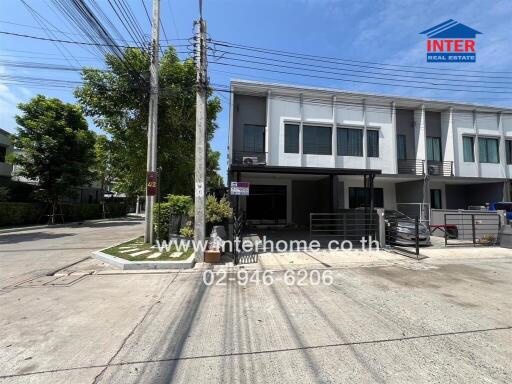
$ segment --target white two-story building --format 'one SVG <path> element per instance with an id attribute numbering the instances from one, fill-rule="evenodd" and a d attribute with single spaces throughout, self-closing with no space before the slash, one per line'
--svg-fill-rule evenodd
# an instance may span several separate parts
<path id="1" fill-rule="evenodd" d="M 265 223 L 307 225 L 310 213 L 329 212 L 366 205 L 372 193 L 372 206 L 396 209 L 412 203 L 434 208 L 458 209 L 498 201 L 511 201 L 512 149 L 512 109 L 490 106 L 371 94 L 356 93 L 347 91 L 236 80 L 231 83 L 231 102 L 229 152 L 229 181 L 250 181 L 250 196 L 240 201 L 249 221 Z M 373 192 L 367 187 L 373 184 Z"/>

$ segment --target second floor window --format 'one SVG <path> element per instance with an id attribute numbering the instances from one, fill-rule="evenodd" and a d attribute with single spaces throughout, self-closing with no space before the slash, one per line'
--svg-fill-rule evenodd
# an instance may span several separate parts
<path id="1" fill-rule="evenodd" d="M 507 140 L 505 141 L 506 147 L 506 156 L 507 164 L 512 164 L 512 140 Z"/>
<path id="2" fill-rule="evenodd" d="M 257 125 L 250 125 L 246 124 L 244 127 L 244 152 L 248 152 L 261 153 L 265 152 L 265 127 Z"/>
<path id="3" fill-rule="evenodd" d="M 479 159 L 480 163 L 499 163 L 499 140 L 495 138 L 482 138 L 478 138 L 479 150 Z"/>
<path id="4" fill-rule="evenodd" d="M 375 130 L 368 130 L 367 133 L 367 156 L 370 157 L 379 157 L 379 131 Z"/>
<path id="5" fill-rule="evenodd" d="M 362 129 L 338 128 L 337 143 L 337 150 L 339 156 L 363 156 L 362 133 L 363 133 Z"/>
<path id="6" fill-rule="evenodd" d="M 303 125 L 303 154 L 332 155 L 332 132 L 331 127 L 321 126 Z"/>
<path id="7" fill-rule="evenodd" d="M 398 135 L 397 136 L 397 159 L 400 160 L 406 160 L 407 158 L 406 139 L 406 135 L 400 134 Z"/>
<path id="8" fill-rule="evenodd" d="M 5 163 L 6 157 L 6 147 L 0 145 L 0 163 Z"/>
<path id="9" fill-rule="evenodd" d="M 430 161 L 442 161 L 441 150 L 441 139 L 438 137 L 427 137 L 427 160 Z"/>
<path id="10" fill-rule="evenodd" d="M 284 153 L 299 153 L 299 124 L 285 124 L 285 130 Z"/>
<path id="11" fill-rule="evenodd" d="M 464 162 L 474 162 L 474 138 L 470 136 L 463 136 L 463 156 Z"/>

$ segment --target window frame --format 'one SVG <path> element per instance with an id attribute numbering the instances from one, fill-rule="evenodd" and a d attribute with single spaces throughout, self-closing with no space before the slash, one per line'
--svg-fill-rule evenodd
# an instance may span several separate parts
<path id="1" fill-rule="evenodd" d="M 479 162 L 479 163 L 488 164 L 500 164 L 500 142 L 500 138 L 499 137 L 491 136 L 479 136 L 478 139 Z M 493 140 L 497 142 L 496 149 L 496 155 L 497 161 L 495 162 L 488 161 L 489 157 L 488 149 L 489 149 L 487 142 L 491 140 Z M 483 161 L 482 158 L 480 150 L 480 142 L 481 140 L 485 141 L 485 145 L 486 161 Z"/>
<path id="2" fill-rule="evenodd" d="M 442 162 L 443 160 L 442 145 L 442 141 L 441 137 L 437 136 L 426 136 L 426 153 L 427 161 L 434 162 Z M 436 139 L 437 142 L 438 140 L 439 160 L 435 159 L 429 159 L 429 138 L 432 143 L 432 139 Z M 433 154 L 435 153 L 434 151 Z"/>
<path id="3" fill-rule="evenodd" d="M 475 163 L 476 159 L 475 158 L 475 136 L 469 135 L 462 135 L 462 146 L 463 162 L 471 163 Z M 465 155 L 465 140 L 466 138 L 471 140 L 471 150 L 472 160 L 466 160 Z"/>
<path id="4" fill-rule="evenodd" d="M 506 160 L 506 164 L 508 165 L 512 165 L 512 138 L 505 138 L 505 146 Z"/>
<path id="5" fill-rule="evenodd" d="M 407 154 L 407 135 L 403 134 L 397 134 L 397 149 L 396 147 L 397 153 L 397 160 L 406 160 L 408 159 Z M 400 138 L 403 138 L 404 150 L 404 157 L 402 158 L 400 158 L 400 152 L 399 148 L 400 142 Z"/>
<path id="6" fill-rule="evenodd" d="M 379 158 L 380 156 L 380 131 L 381 130 L 377 129 L 367 128 L 369 129 L 366 129 L 367 152 L 367 157 L 375 158 Z M 369 139 L 370 137 L 369 132 L 376 133 L 377 137 L 376 156 L 375 154 L 371 155 L 370 154 L 370 144 Z"/>
<path id="7" fill-rule="evenodd" d="M 364 157 L 364 146 L 363 142 L 364 138 L 364 127 L 359 127 L 361 128 L 356 127 L 338 126 L 336 133 L 336 147 L 338 156 L 357 157 Z M 349 131 L 358 131 L 360 134 L 360 154 L 352 154 L 348 151 L 349 147 Z M 342 153 L 342 146 L 340 140 L 343 135 L 339 135 L 341 130 L 347 130 L 347 154 Z"/>
<path id="8" fill-rule="evenodd" d="M 310 155 L 327 156 L 332 156 L 332 129 L 333 129 L 332 125 L 323 124 L 319 123 L 302 123 L 302 154 Z M 310 150 L 306 151 L 306 131 L 311 128 L 322 128 L 330 130 L 329 138 L 328 153 L 323 153 L 311 152 Z M 314 145 L 320 145 L 317 141 Z M 319 137 L 317 134 L 315 137 Z"/>
<path id="9" fill-rule="evenodd" d="M 284 122 L 284 146 L 283 151 L 284 153 L 299 154 L 301 145 L 300 140 L 301 131 L 300 126 L 300 122 L 294 122 L 290 121 L 288 122 Z M 287 148 L 287 127 L 289 127 L 290 126 L 295 126 L 297 129 L 297 142 L 296 151 L 288 151 Z"/>
<path id="10" fill-rule="evenodd" d="M 265 125 L 251 124 L 244 124 L 243 129 L 243 152 L 250 153 L 266 153 L 265 143 L 266 139 Z M 252 150 L 248 150 L 246 147 L 246 128 L 249 127 L 256 127 L 263 128 L 263 134 L 262 151 Z"/>

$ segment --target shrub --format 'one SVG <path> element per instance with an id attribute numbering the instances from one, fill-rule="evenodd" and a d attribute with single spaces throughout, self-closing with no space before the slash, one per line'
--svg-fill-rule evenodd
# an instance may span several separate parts
<path id="1" fill-rule="evenodd" d="M 8 200 L 9 196 L 9 192 L 7 188 L 5 187 L 0 187 L 0 202 L 4 202 Z"/>
<path id="2" fill-rule="evenodd" d="M 222 197 L 219 201 L 212 195 L 208 195 L 206 201 L 206 221 L 209 223 L 219 223 L 226 219 L 230 218 L 232 215 L 232 209 L 230 203 L 226 197 Z"/>
<path id="3" fill-rule="evenodd" d="M 194 230 L 191 225 L 187 225 L 180 230 L 180 234 L 186 238 L 193 238 L 194 234 Z"/>
<path id="4" fill-rule="evenodd" d="M 0 212 L 3 212 L 0 216 L 0 226 L 18 226 L 30 224 L 36 224 L 45 211 L 44 205 L 33 203 L 24 203 L 2 202 L 0 204 Z"/>
<path id="5" fill-rule="evenodd" d="M 166 199 L 170 205 L 171 212 L 169 213 L 176 214 L 180 214 L 182 215 L 189 214 L 190 208 L 192 207 L 193 203 L 192 197 L 185 195 L 168 195 Z"/>
<path id="6" fill-rule="evenodd" d="M 153 209 L 154 229 L 157 235 L 157 238 L 161 239 L 167 239 L 169 230 L 169 219 L 172 212 L 172 206 L 170 202 L 165 203 L 158 203 L 154 205 Z"/>

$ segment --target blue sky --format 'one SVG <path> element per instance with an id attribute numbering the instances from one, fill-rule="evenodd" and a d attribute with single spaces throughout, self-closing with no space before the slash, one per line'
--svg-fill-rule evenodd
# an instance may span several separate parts
<path id="1" fill-rule="evenodd" d="M 445 1 L 313 0 L 204 0 L 205 17 L 208 24 L 208 33 L 213 39 L 260 47 L 332 57 L 392 64 L 420 66 L 435 69 L 445 68 L 481 71 L 512 71 L 512 30 L 509 23 L 512 18 L 512 0 L 474 1 L 467 0 Z M 4 77 L 17 75 L 75 80 L 79 80 L 78 74 L 59 71 L 33 70 L 14 68 L 7 61 L 30 61 L 68 65 L 71 54 L 83 65 L 102 65 L 96 52 L 84 47 L 66 45 L 67 51 L 64 58 L 57 44 L 23 38 L 0 35 L 0 127 L 14 133 L 15 125 L 16 104 L 27 100 L 38 92 L 70 102 L 74 101 L 72 88 L 52 89 L 16 84 Z M 209 70 L 211 83 L 228 85 L 231 78 L 238 78 L 289 83 L 410 96 L 457 100 L 512 106 L 512 95 L 500 95 L 439 91 L 372 85 L 251 71 L 212 64 Z M 419 32 L 451 18 L 465 24 L 483 33 L 477 37 L 477 63 L 457 64 L 425 63 L 425 38 Z M 198 0 L 161 0 L 161 19 L 169 39 L 192 37 L 194 21 L 198 16 Z M 0 30 L 46 37 L 45 33 L 20 0 L 2 0 L 0 4 Z M 225 176 L 228 132 L 229 95 L 224 93 L 221 97 L 224 108 L 218 119 L 219 128 L 213 141 L 213 148 L 222 152 L 221 167 Z M 61 30 L 77 34 L 62 18 L 50 0 L 26 0 L 34 9 Z M 142 28 L 149 35 L 150 27 L 142 5 L 142 1 L 150 8 L 150 0 L 128 0 Z M 96 0 L 122 32 L 122 27 L 106 0 Z M 70 35 L 73 39 L 84 41 L 84 36 Z"/>

